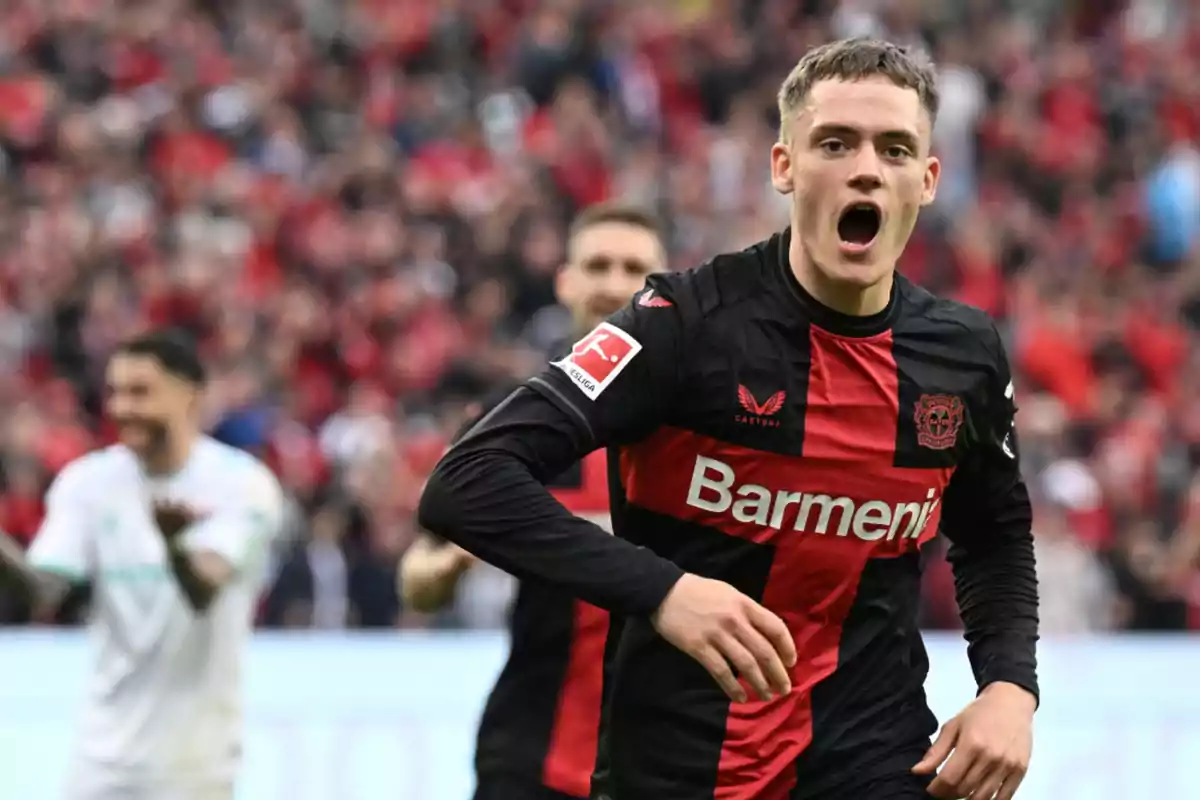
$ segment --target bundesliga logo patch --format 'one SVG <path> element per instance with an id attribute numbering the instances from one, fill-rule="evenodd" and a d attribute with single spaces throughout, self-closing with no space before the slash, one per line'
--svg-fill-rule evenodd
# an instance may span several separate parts
<path id="1" fill-rule="evenodd" d="M 569 356 L 551 364 L 563 371 L 589 399 L 596 400 L 642 348 L 641 344 L 626 332 L 605 321 L 575 344 Z"/>

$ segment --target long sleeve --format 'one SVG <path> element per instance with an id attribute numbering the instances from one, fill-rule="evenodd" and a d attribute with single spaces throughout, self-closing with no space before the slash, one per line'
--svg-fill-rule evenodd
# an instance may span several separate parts
<path id="1" fill-rule="evenodd" d="M 595 605 L 623 614 L 649 614 L 657 608 L 683 573 L 675 564 L 569 513 L 543 485 L 593 449 L 635 441 L 655 428 L 674 390 L 680 327 L 674 308 L 632 303 L 578 342 L 568 356 L 552 364 L 482 418 L 442 459 L 426 486 L 417 515 L 423 528 L 457 544 L 518 577 L 551 583 Z"/>
<path id="2" fill-rule="evenodd" d="M 979 688 L 998 681 L 1013 682 L 1037 696 L 1036 647 L 1038 636 L 1038 587 L 1032 535 L 1030 499 L 1021 476 L 1014 417 L 1016 411 L 1012 379 L 999 337 L 993 328 L 996 367 L 983 422 L 976 425 L 972 449 L 951 480 L 943 502 L 942 529 L 952 543 L 947 554 L 954 573 L 956 593 L 968 644 L 968 654 Z"/>

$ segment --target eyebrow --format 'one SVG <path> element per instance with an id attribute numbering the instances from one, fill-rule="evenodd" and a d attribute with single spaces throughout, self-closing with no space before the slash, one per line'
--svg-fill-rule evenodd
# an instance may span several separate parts
<path id="1" fill-rule="evenodd" d="M 848 138 L 863 138 L 863 130 L 848 125 L 831 123 L 814 126 L 810 134 L 810 139 L 814 140 L 832 136 L 838 136 Z M 880 132 L 871 138 L 878 138 L 889 141 L 902 143 L 915 149 L 919 143 L 918 137 L 913 131 L 905 129 L 894 129 Z"/>
<path id="2" fill-rule="evenodd" d="M 581 266 L 605 266 L 613 264 L 622 265 L 633 265 L 641 268 L 648 269 L 652 268 L 651 263 L 645 259 L 637 256 L 622 256 L 616 257 L 604 254 L 598 254 L 579 262 Z"/>

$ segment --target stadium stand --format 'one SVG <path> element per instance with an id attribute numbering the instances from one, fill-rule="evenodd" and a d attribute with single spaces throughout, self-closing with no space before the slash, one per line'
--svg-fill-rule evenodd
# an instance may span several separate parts
<path id="1" fill-rule="evenodd" d="M 10 0 L 0 7 L 0 297 L 1 527 L 27 540 L 40 522 L 42 492 L 60 465 L 112 436 L 99 413 L 102 362 L 114 342 L 149 325 L 178 325 L 202 338 L 214 377 L 208 413 L 215 436 L 265 456 L 290 492 L 294 514 L 262 612 L 263 624 L 289 627 L 496 626 L 504 582 L 485 577 L 446 619 L 421 619 L 399 607 L 393 565 L 413 536 L 412 512 L 424 478 L 472 399 L 499 382 L 531 373 L 567 323 L 551 292 L 568 220 L 577 209 L 607 198 L 633 199 L 657 210 L 668 223 L 673 267 L 681 269 L 782 226 L 787 205 L 768 187 L 766 154 L 775 134 L 774 89 L 802 51 L 834 35 L 881 34 L 927 51 L 940 62 L 943 106 L 934 138 L 947 177 L 901 266 L 918 283 L 985 308 L 1001 321 L 1015 363 L 1026 472 L 1035 495 L 1045 631 L 1200 628 L 1200 250 L 1200 20 L 1178 3 L 831 0 L 273 0 Z M 924 620 L 932 628 L 957 624 L 945 563 L 931 551 Z M 28 618 L 0 593 L 0 620 Z"/>

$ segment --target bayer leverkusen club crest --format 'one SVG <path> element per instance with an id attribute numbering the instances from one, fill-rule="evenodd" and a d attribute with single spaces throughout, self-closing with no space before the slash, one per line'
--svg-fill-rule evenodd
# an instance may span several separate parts
<path id="1" fill-rule="evenodd" d="M 552 364 L 566 374 L 586 396 L 594 401 L 632 360 L 642 348 L 641 344 L 626 332 L 605 321 L 575 344 L 567 357 Z"/>
<path id="2" fill-rule="evenodd" d="M 964 420 L 964 406 L 961 399 L 955 395 L 936 394 L 921 396 L 916 404 L 914 416 L 918 442 L 921 446 L 935 450 L 948 450 L 956 444 L 958 432 Z"/>

